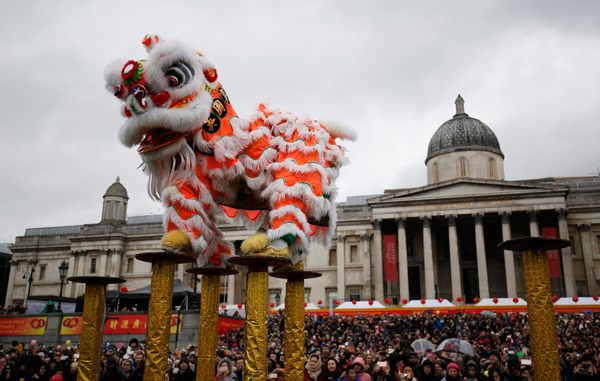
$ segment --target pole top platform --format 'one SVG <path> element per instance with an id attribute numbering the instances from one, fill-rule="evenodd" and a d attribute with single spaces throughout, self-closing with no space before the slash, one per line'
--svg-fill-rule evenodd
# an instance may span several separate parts
<path id="1" fill-rule="evenodd" d="M 505 241 L 499 244 L 498 247 L 504 250 L 522 252 L 522 251 L 537 250 L 542 250 L 546 251 L 551 250 L 557 250 L 571 246 L 572 242 L 568 240 L 560 239 L 555 239 L 540 237 L 524 237 Z"/>
<path id="2" fill-rule="evenodd" d="M 237 265 L 252 267 L 260 267 L 279 266 L 288 264 L 289 260 L 286 258 L 269 256 L 253 255 L 246 256 L 235 256 L 228 259 L 227 261 L 232 264 Z"/>
<path id="3" fill-rule="evenodd" d="M 311 279 L 321 277 L 323 273 L 308 271 L 295 271 L 275 271 L 270 273 L 269 275 L 276 278 L 282 279 L 286 279 L 289 281 L 302 281 L 306 279 Z"/>
<path id="4" fill-rule="evenodd" d="M 150 252 L 137 254 L 135 257 L 139 260 L 145 262 L 151 263 L 162 260 L 174 261 L 176 263 L 189 263 L 196 262 L 197 259 L 188 255 L 177 253 L 173 253 L 165 251 L 161 251 L 159 252 Z"/>
<path id="5" fill-rule="evenodd" d="M 195 268 L 191 268 L 186 270 L 187 273 L 199 275 L 220 275 L 218 276 L 234 275 L 239 273 L 239 271 L 235 269 L 231 268 L 226 269 L 217 267 L 199 267 Z"/>
<path id="6" fill-rule="evenodd" d="M 88 285 L 99 285 L 118 284 L 126 282 L 126 280 L 122 278 L 117 277 L 97 276 L 76 276 L 67 278 L 67 280 L 76 283 L 82 283 Z"/>

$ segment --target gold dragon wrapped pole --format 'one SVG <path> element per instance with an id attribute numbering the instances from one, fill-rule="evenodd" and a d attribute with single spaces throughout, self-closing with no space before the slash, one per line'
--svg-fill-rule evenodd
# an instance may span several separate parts
<path id="1" fill-rule="evenodd" d="M 198 353 L 196 369 L 196 379 L 199 381 L 214 381 L 215 377 L 215 367 L 217 347 L 218 317 L 221 276 L 238 274 L 238 271 L 233 269 L 213 268 L 190 268 L 186 272 L 197 275 L 202 275 L 201 282 L 201 302 L 200 321 L 198 343 Z"/>
<path id="2" fill-rule="evenodd" d="M 145 367 L 143 381 L 163 381 L 167 368 L 167 362 L 169 353 L 170 333 L 175 267 L 177 263 L 188 263 L 196 260 L 192 253 L 184 254 L 162 252 L 143 253 L 135 256 L 139 260 L 152 263 L 151 293 L 150 297 L 147 320 L 147 338 Z"/>
<path id="3" fill-rule="evenodd" d="M 90 276 L 86 277 L 70 277 L 68 281 L 86 284 L 82 326 L 79 365 L 77 381 L 94 381 L 99 379 L 98 375 L 101 351 L 103 322 L 106 314 L 106 284 L 121 283 L 126 281 L 121 278 L 109 277 Z"/>
<path id="4" fill-rule="evenodd" d="M 526 237 L 503 242 L 499 245 L 501 249 L 522 252 L 527 293 L 527 300 L 532 352 L 536 374 L 536 381 L 560 381 L 559 357 L 554 308 L 553 304 L 548 262 L 546 250 L 557 250 L 573 245 L 570 241 L 558 239 L 550 239 L 539 237 Z"/>
<path id="5" fill-rule="evenodd" d="M 301 261 L 294 265 L 286 266 L 276 269 L 270 275 L 277 278 L 287 279 L 286 285 L 285 308 L 285 342 L 284 346 L 285 360 L 286 380 L 291 381 L 302 381 L 304 376 L 304 360 L 305 356 L 304 343 L 305 339 L 304 302 L 304 279 L 320 277 L 322 274 L 314 272 L 304 271 L 304 263 Z"/>

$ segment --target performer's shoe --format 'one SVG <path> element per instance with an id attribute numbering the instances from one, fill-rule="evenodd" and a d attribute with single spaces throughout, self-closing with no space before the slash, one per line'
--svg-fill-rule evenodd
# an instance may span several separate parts
<path id="1" fill-rule="evenodd" d="M 289 248 L 287 242 L 281 239 L 277 239 L 271 243 L 263 249 L 259 251 L 254 253 L 254 255 L 261 256 L 274 257 L 288 259 L 289 261 Z"/>
<path id="2" fill-rule="evenodd" d="M 273 272 L 281 272 L 300 271 L 304 271 L 304 265 L 302 260 L 295 264 L 290 264 L 281 266 L 277 266 L 273 268 Z"/>
<path id="3" fill-rule="evenodd" d="M 169 232 L 164 235 L 161 241 L 161 248 L 163 251 L 168 253 L 185 255 L 194 258 L 198 257 L 193 250 L 190 237 L 187 234 L 180 230 L 174 230 Z"/>

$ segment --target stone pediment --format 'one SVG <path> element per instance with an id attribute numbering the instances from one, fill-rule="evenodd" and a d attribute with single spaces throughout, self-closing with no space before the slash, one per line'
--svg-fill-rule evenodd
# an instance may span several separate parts
<path id="1" fill-rule="evenodd" d="M 367 200 L 368 204 L 374 207 L 383 206 L 387 204 L 391 204 L 411 202 L 430 202 L 434 200 L 441 200 L 471 198 L 477 199 L 496 198 L 500 197 L 505 198 L 522 198 L 523 196 L 536 197 L 545 197 L 566 196 L 569 188 L 548 184 L 528 182 L 472 179 L 454 179 L 454 180 L 428 185 L 423 187 L 393 190 L 386 190 L 385 195 Z"/>

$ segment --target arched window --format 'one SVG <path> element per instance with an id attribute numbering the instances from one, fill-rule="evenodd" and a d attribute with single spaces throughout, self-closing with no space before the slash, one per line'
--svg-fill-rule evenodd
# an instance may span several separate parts
<path id="1" fill-rule="evenodd" d="M 467 176 L 467 171 L 466 158 L 460 156 L 459 161 L 460 177 L 462 178 L 466 178 Z"/>
<path id="2" fill-rule="evenodd" d="M 439 167 L 437 162 L 435 162 L 433 166 L 434 176 L 434 183 L 438 183 L 440 181 L 439 176 Z"/>
<path id="3" fill-rule="evenodd" d="M 489 162 L 488 160 L 489 166 L 489 178 L 491 179 L 495 179 L 495 161 L 493 158 L 489 158 Z"/>

